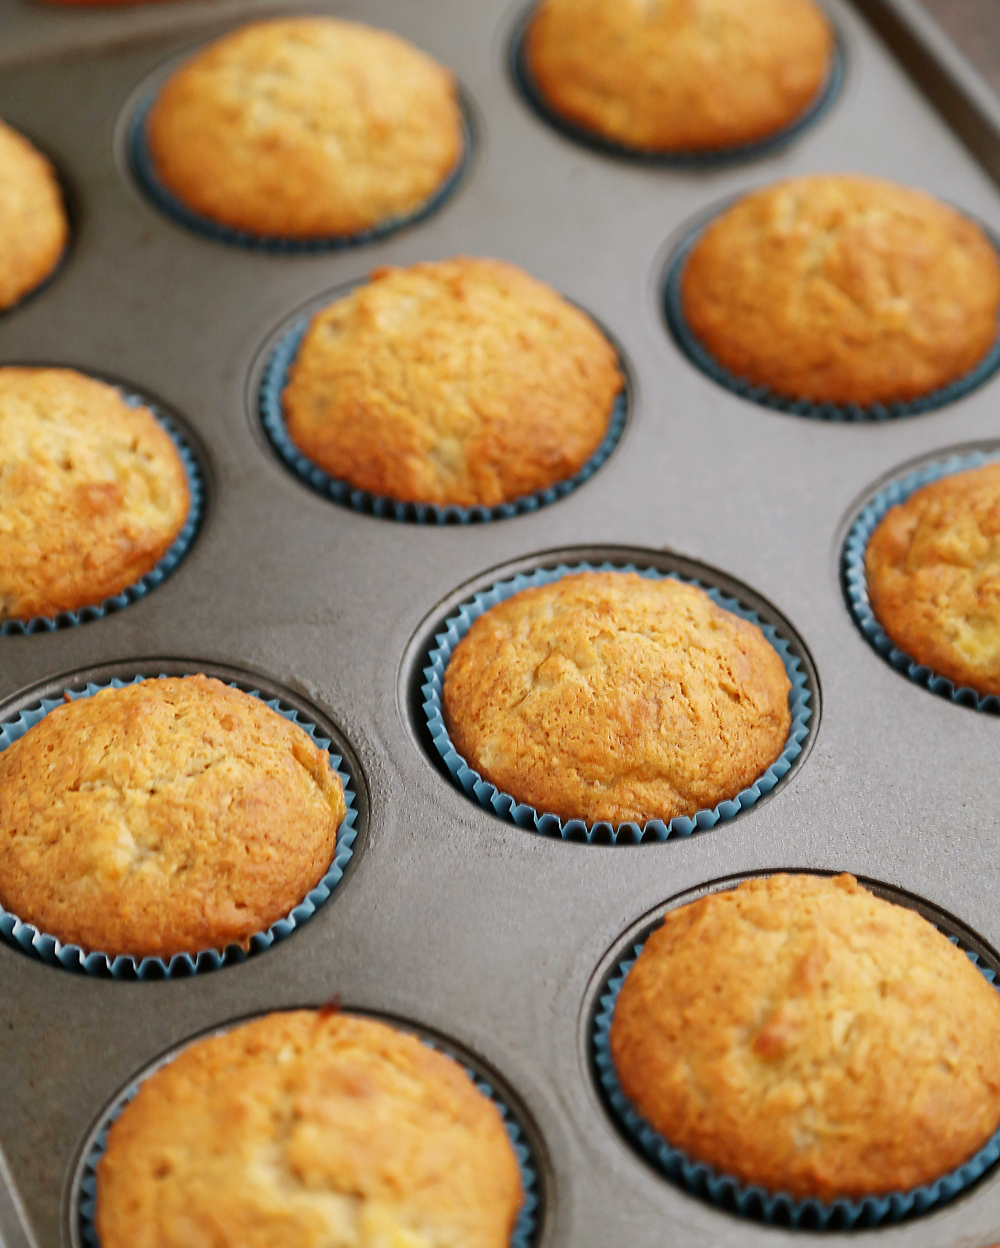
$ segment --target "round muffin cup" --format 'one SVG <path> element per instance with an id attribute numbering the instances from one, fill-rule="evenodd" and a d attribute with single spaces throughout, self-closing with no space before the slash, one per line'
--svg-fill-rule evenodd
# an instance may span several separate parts
<path id="1" fill-rule="evenodd" d="M 895 668 L 916 684 L 965 707 L 1000 715 L 1000 698 L 995 694 L 982 694 L 968 686 L 957 687 L 952 680 L 934 671 L 897 647 L 879 623 L 870 604 L 866 571 L 866 555 L 868 544 L 876 528 L 890 509 L 905 500 L 922 486 L 957 472 L 1000 461 L 1000 450 L 988 453 L 978 451 L 965 454 L 953 454 L 946 459 L 929 463 L 890 482 L 867 503 L 851 525 L 842 551 L 842 577 L 846 600 L 854 621 L 875 650 Z"/>
<path id="2" fill-rule="evenodd" d="M 342 755 L 331 753 L 330 764 L 343 782 L 347 813 L 338 830 L 335 855 L 322 879 L 285 916 L 250 938 L 249 951 L 234 943 L 222 949 L 204 949 L 195 954 L 179 953 L 167 958 L 112 955 L 97 951 L 88 952 L 75 944 L 67 944 L 0 907 L 0 934 L 8 943 L 50 965 L 102 978 L 150 980 L 184 977 L 244 961 L 249 956 L 264 951 L 305 923 L 332 894 L 353 854 L 353 847 L 357 837 L 354 780 Z M 83 690 L 67 689 L 63 697 L 42 699 L 40 703 L 0 725 L 0 753 L 66 700 L 90 697 L 106 688 L 120 688 L 152 678 L 137 676 L 128 682 L 116 678 L 104 684 L 88 683 Z M 327 750 L 332 742 L 323 736 L 318 727 L 278 699 L 267 699 L 253 689 L 244 689 L 308 733 L 316 745 Z M 242 686 L 229 682 L 235 689 Z"/>
<path id="3" fill-rule="evenodd" d="M 601 991 L 591 1027 L 592 1057 L 604 1099 L 626 1135 L 661 1173 L 693 1194 L 719 1208 L 744 1217 L 801 1230 L 846 1230 L 875 1227 L 924 1213 L 948 1201 L 976 1181 L 1000 1158 L 1000 1129 L 963 1165 L 932 1183 L 907 1191 L 867 1197 L 859 1201 L 842 1198 L 828 1204 L 815 1199 L 799 1200 L 784 1192 L 773 1192 L 722 1173 L 676 1149 L 637 1112 L 621 1087 L 610 1052 L 610 1028 L 621 987 L 644 947 L 645 935 L 616 962 Z M 995 971 L 981 963 L 977 954 L 949 932 L 943 933 L 964 951 L 990 984 L 995 984 Z"/>
<path id="4" fill-rule="evenodd" d="M 486 1096 L 498 1109 L 518 1163 L 524 1202 L 509 1240 L 510 1248 L 533 1248 L 538 1228 L 539 1193 L 538 1164 L 532 1152 L 527 1136 L 513 1111 L 482 1075 L 465 1064 L 461 1055 L 445 1043 L 414 1030 L 414 1034 L 427 1046 L 457 1061 L 482 1095 Z M 73 1232 L 74 1247 L 101 1248 L 94 1220 L 96 1208 L 97 1167 L 105 1151 L 107 1136 L 111 1126 L 137 1093 L 143 1081 L 168 1064 L 188 1045 L 184 1045 L 153 1065 L 116 1097 L 94 1132 L 79 1169 Z M 210 1034 L 222 1034 L 232 1028 L 224 1027 Z M 394 1020 L 386 1019 L 392 1026 Z"/>
<path id="5" fill-rule="evenodd" d="M 148 572 L 118 593 L 96 604 L 62 612 L 50 617 L 37 616 L 27 620 L 6 619 L 0 622 L 0 637 L 53 631 L 97 620 L 121 610 L 144 597 L 169 577 L 185 557 L 199 530 L 203 512 L 204 488 L 200 466 L 193 452 L 173 422 L 154 404 L 140 396 L 120 389 L 121 398 L 130 406 L 145 408 L 150 411 L 171 439 L 183 465 L 189 496 L 189 509 L 183 526 L 166 552 Z"/>
<path id="6" fill-rule="evenodd" d="M 129 123 L 126 139 L 128 161 L 141 188 L 160 210 L 176 222 L 212 240 L 246 248 L 283 253 L 308 253 L 349 249 L 377 242 L 394 233 L 420 222 L 438 210 L 457 188 L 471 164 L 474 138 L 469 109 L 459 92 L 458 100 L 463 122 L 463 148 L 454 167 L 428 199 L 411 213 L 389 218 L 367 229 L 347 234 L 302 238 L 256 234 L 226 226 L 194 212 L 161 183 L 155 171 L 147 142 L 146 121 L 156 99 L 154 90 L 142 100 Z"/>
<path id="7" fill-rule="evenodd" d="M 423 672 L 425 681 L 421 689 L 427 728 L 437 751 L 457 785 L 485 809 L 525 829 L 566 840 L 594 843 L 633 844 L 687 836 L 735 817 L 773 789 L 802 750 L 812 712 L 807 677 L 786 639 L 757 613 L 716 588 L 695 579 L 629 564 L 619 565 L 608 562 L 597 565 L 586 563 L 539 569 L 528 575 L 520 574 L 476 594 L 445 621 L 445 631 L 437 635 Z M 448 732 L 443 715 L 442 694 L 445 671 L 453 651 L 477 618 L 490 608 L 526 588 L 548 584 L 574 572 L 595 571 L 635 572 L 655 580 L 669 577 L 702 588 L 718 606 L 757 625 L 781 658 L 792 686 L 789 696 L 791 719 L 789 735 L 779 756 L 752 785 L 712 808 L 666 820 L 652 819 L 641 825 L 631 821 L 615 825 L 603 821 L 590 824 L 579 818 L 565 819 L 516 800 L 480 776 L 458 752 Z"/>
<path id="8" fill-rule="evenodd" d="M 437 524 L 465 524 L 503 519 L 533 512 L 566 496 L 592 477 L 611 455 L 624 431 L 628 409 L 627 382 L 615 400 L 607 430 L 597 449 L 573 476 L 515 500 L 490 506 L 479 505 L 471 507 L 402 501 L 374 494 L 332 477 L 301 452 L 288 435 L 281 399 L 293 362 L 311 319 L 308 315 L 297 321 L 278 343 L 265 369 L 259 393 L 260 416 L 266 434 L 285 466 L 318 493 L 357 512 L 396 521 Z"/>
<path id="9" fill-rule="evenodd" d="M 950 383 L 914 400 L 872 404 L 868 406 L 819 402 L 777 394 L 765 386 L 754 384 L 729 372 L 705 347 L 688 324 L 683 310 L 682 281 L 687 262 L 694 247 L 707 227 L 736 201 L 728 200 L 708 219 L 703 219 L 685 235 L 670 260 L 663 289 L 663 308 L 668 327 L 677 344 L 692 363 L 709 378 L 736 395 L 770 409 L 791 415 L 832 422 L 871 423 L 919 415 L 945 406 L 962 398 L 989 380 L 1000 367 L 1000 325 L 993 345 L 984 357 L 972 370 Z M 999 253 L 1000 243 L 985 227 L 980 226 Z"/>
<path id="10" fill-rule="evenodd" d="M 518 21 L 509 46 L 509 68 L 515 85 L 531 107 L 545 122 L 571 140 L 604 154 L 648 165 L 679 169 L 702 169 L 764 158 L 781 150 L 822 118 L 830 109 L 840 93 L 845 79 L 846 62 L 843 42 L 838 29 L 831 23 L 834 33 L 834 54 L 826 83 L 807 109 L 788 125 L 764 139 L 727 148 L 670 152 L 652 151 L 623 144 L 565 118 L 549 104 L 530 74 L 524 45 L 527 31 L 536 6 L 533 2 Z"/>

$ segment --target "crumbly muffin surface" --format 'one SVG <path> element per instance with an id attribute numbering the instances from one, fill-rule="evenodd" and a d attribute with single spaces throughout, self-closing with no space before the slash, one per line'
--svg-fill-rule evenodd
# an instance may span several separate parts
<path id="1" fill-rule="evenodd" d="M 398 501 L 487 506 L 514 499 L 573 475 L 596 450 L 607 430 L 615 399 L 623 383 L 614 349 L 592 321 L 551 289 L 514 266 L 497 260 L 462 258 L 375 271 L 368 282 L 316 314 L 298 351 L 282 399 L 289 435 L 302 452 L 334 477 Z"/>
<path id="2" fill-rule="evenodd" d="M 72 701 L 52 711 L 0 754 L 0 901 L 6 909 L 64 942 L 114 955 L 163 956 L 242 943 L 289 912 L 325 874 L 335 853 L 337 830 L 346 813 L 342 782 L 307 733 L 256 698 L 204 675 L 149 680 Z"/>
<path id="3" fill-rule="evenodd" d="M 584 572 L 517 593 L 481 615 L 453 651 L 444 677 L 443 706 L 447 727 L 458 752 L 492 784 L 541 811 L 591 821 L 644 821 L 692 813 L 732 797 L 760 776 L 781 752 L 790 727 L 789 681 L 780 657 L 755 625 L 716 606 L 704 591 L 671 579 L 653 580 L 631 572 Z"/>
<path id="4" fill-rule="evenodd" d="M 455 1061 L 381 1022 L 344 1014 L 302 1011 L 273 1014 L 197 1043 L 147 1079 L 109 1132 L 107 1151 L 98 1167 L 96 1223 L 102 1248 L 190 1248 L 194 1243 L 226 1248 L 507 1248 L 522 1197 L 518 1166 L 499 1113 Z"/>
<path id="5" fill-rule="evenodd" d="M 13 305 L 37 286 L 52 272 L 62 255 L 68 239 L 69 228 L 61 192 L 53 169 L 48 160 L 24 137 L 0 120 L 0 311 Z"/>
<path id="6" fill-rule="evenodd" d="M 960 686 L 968 686 L 984 694 L 1000 694 L 1000 464 L 993 463 L 947 476 L 920 488 L 886 513 L 872 535 L 866 551 L 866 571 L 870 604 L 883 628 L 901 650 Z"/>
<path id="7" fill-rule="evenodd" d="M 68 369 L 0 367 L 0 617 L 24 620 L 96 604 L 137 581 L 164 555 L 185 523 L 190 503 L 184 468 L 172 440 L 147 408 L 129 406 L 116 388 Z"/>
<path id="8" fill-rule="evenodd" d="M 762 139 L 790 125 L 814 101 L 829 78 L 834 46 L 832 30 L 821 10 L 810 0 L 542 0 L 527 29 L 525 53 L 530 77 L 550 107 L 573 123 L 629 147 L 658 152 L 718 150 Z"/>
<path id="9" fill-rule="evenodd" d="M 621 989 L 611 1028 L 611 1053 L 624 1091 L 638 1111 L 674 1146 L 742 1182 L 826 1201 L 907 1190 L 935 1180 L 968 1160 L 1000 1126 L 1000 996 L 960 950 L 915 911 L 877 899 L 849 876 L 774 875 L 672 910 L 649 939 Z"/>
<path id="10" fill-rule="evenodd" d="M 912 400 L 961 377 L 979 363 L 996 341 L 1000 286 L 1000 258 L 980 228 L 957 211 L 922 192 L 869 177 L 846 175 L 812 175 L 782 182 L 746 196 L 710 224 L 692 249 L 682 279 L 683 310 L 689 326 L 714 358 L 733 374 L 785 397 L 858 404 Z"/>
<path id="11" fill-rule="evenodd" d="M 146 126 L 154 169 L 163 185 L 193 211 L 220 224 L 253 233 L 303 239 L 353 233 L 414 211 L 425 203 L 457 164 L 463 148 L 463 125 L 452 74 L 416 48 L 391 33 L 329 17 L 264 20 L 240 28 L 207 46 L 171 76 L 158 94 Z"/>

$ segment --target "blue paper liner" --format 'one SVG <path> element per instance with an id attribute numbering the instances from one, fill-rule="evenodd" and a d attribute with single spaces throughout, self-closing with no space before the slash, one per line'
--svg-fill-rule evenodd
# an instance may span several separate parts
<path id="1" fill-rule="evenodd" d="M 324 876 L 288 914 L 250 938 L 248 951 L 234 943 L 222 949 L 204 949 L 195 954 L 179 953 L 167 959 L 156 957 L 113 956 L 97 951 L 88 952 L 75 944 L 66 944 L 0 907 L 0 934 L 8 943 L 50 965 L 97 977 L 145 980 L 187 976 L 244 961 L 247 957 L 266 950 L 307 921 L 329 897 L 343 875 L 357 837 L 354 780 L 342 755 L 330 753 L 330 764 L 343 782 L 347 813 L 339 828 L 334 858 Z M 0 725 L 0 753 L 51 712 L 65 703 L 63 696 L 47 698 Z M 256 690 L 244 689 L 308 733 L 318 747 L 329 750 L 332 742 L 321 735 L 319 728 L 278 699 L 266 699 Z M 67 689 L 66 694 L 73 700 L 92 696 L 102 690 L 139 683 L 147 677 L 137 676 L 129 682 L 116 679 L 100 684 L 89 682 L 83 690 Z"/>
<path id="2" fill-rule="evenodd" d="M 786 1193 L 769 1191 L 758 1185 L 746 1185 L 736 1177 L 721 1173 L 674 1147 L 642 1117 L 627 1098 L 616 1073 L 610 1049 L 610 1028 L 621 987 L 645 945 L 644 936 L 617 962 L 600 995 L 591 1035 L 592 1053 L 601 1089 L 614 1117 L 643 1154 L 666 1178 L 719 1208 L 746 1218 L 803 1230 L 845 1230 L 874 1227 L 926 1212 L 948 1201 L 976 1181 L 1000 1158 L 1000 1128 L 970 1160 L 935 1182 L 907 1191 L 867 1197 L 859 1201 L 841 1198 L 827 1204 L 815 1199 L 799 1200 Z M 995 972 L 984 964 L 952 934 L 945 932 L 953 944 L 959 945 L 991 984 L 995 982 Z"/>
<path id="3" fill-rule="evenodd" d="M 897 647 L 876 618 L 869 600 L 865 563 L 867 547 L 874 530 L 892 507 L 902 502 L 924 485 L 957 472 L 1000 461 L 1000 451 L 988 453 L 978 451 L 965 454 L 952 454 L 948 458 L 927 464 L 889 483 L 862 509 L 849 530 L 842 553 L 842 575 L 845 595 L 852 616 L 865 637 L 882 657 L 916 684 L 965 707 L 1000 715 L 1000 697 L 994 694 L 982 694 L 968 686 L 958 687 L 948 678 L 935 672 Z"/>
<path id="4" fill-rule="evenodd" d="M 783 128 L 762 139 L 725 148 L 666 152 L 633 147 L 602 135 L 561 115 L 546 99 L 532 77 L 527 64 L 524 46 L 525 35 L 536 5 L 532 3 L 517 25 L 509 47 L 509 68 L 515 85 L 533 110 L 550 126 L 572 140 L 595 151 L 643 164 L 676 169 L 706 169 L 768 157 L 782 150 L 826 115 L 840 94 L 846 75 L 846 60 L 843 39 L 827 14 L 835 36 L 834 52 L 826 83 L 805 111 Z"/>
<path id="5" fill-rule="evenodd" d="M 474 139 L 468 108 L 459 95 L 459 105 L 462 116 L 463 149 L 451 171 L 426 201 L 411 213 L 388 218 L 369 228 L 351 233 L 309 238 L 294 238 L 277 235 L 262 235 L 225 226 L 190 209 L 161 183 L 156 174 L 147 144 L 146 121 L 156 98 L 155 90 L 144 98 L 137 108 L 129 125 L 127 140 L 127 154 L 133 173 L 142 189 L 158 208 L 177 223 L 214 241 L 241 247 L 272 252 L 302 254 L 351 249 L 380 241 L 390 235 L 421 222 L 437 211 L 460 185 L 471 163 Z"/>
<path id="6" fill-rule="evenodd" d="M 437 635 L 424 669 L 423 706 L 431 739 L 456 784 L 485 809 L 525 829 L 564 839 L 594 843 L 637 843 L 686 836 L 734 817 L 773 789 L 800 755 L 812 712 L 807 676 L 788 641 L 754 611 L 711 585 L 673 573 L 606 562 L 599 565 L 584 563 L 546 568 L 494 584 L 490 589 L 478 592 L 445 621 L 445 631 Z M 789 696 L 791 727 L 782 753 L 750 787 L 710 809 L 703 809 L 690 816 L 676 816 L 668 822 L 656 818 L 641 825 L 633 821 L 617 824 L 563 818 L 518 801 L 480 776 L 457 751 L 445 725 L 441 700 L 445 670 L 455 647 L 482 612 L 526 588 L 548 584 L 576 571 L 630 571 L 654 579 L 673 579 L 702 588 L 718 606 L 757 625 L 782 660 L 792 686 Z"/>
<path id="7" fill-rule="evenodd" d="M 115 595 L 106 598 L 100 603 L 58 613 L 54 616 L 37 616 L 27 620 L 6 619 L 0 622 L 0 637 L 56 631 L 99 619 L 121 610 L 142 598 L 165 581 L 176 569 L 188 552 L 198 532 L 203 512 L 204 486 L 197 458 L 174 423 L 154 404 L 140 396 L 120 389 L 121 398 L 130 406 L 147 408 L 169 436 L 183 465 L 189 496 L 189 508 L 184 524 L 168 550 L 147 573 Z"/>
<path id="8" fill-rule="evenodd" d="M 714 216 L 710 220 L 701 222 L 685 236 L 670 262 L 663 293 L 664 312 L 670 332 L 685 355 L 709 378 L 731 392 L 758 405 L 790 415 L 825 421 L 853 423 L 873 423 L 919 415 L 946 406 L 964 397 L 990 379 L 1000 367 L 1000 331 L 992 347 L 974 368 L 958 379 L 913 400 L 866 405 L 819 402 L 778 394 L 763 385 L 757 385 L 728 371 L 705 347 L 688 324 L 683 310 L 682 287 L 683 274 L 691 251 L 704 231 L 718 217 Z M 999 251 L 1000 245 L 988 231 L 984 231 Z M 730 201 L 719 212 L 723 212 L 735 201 Z"/>
<path id="9" fill-rule="evenodd" d="M 515 1114 L 483 1076 L 464 1064 L 460 1055 L 445 1044 L 418 1033 L 410 1033 L 417 1035 L 421 1042 L 458 1062 L 473 1082 L 478 1091 L 492 1102 L 500 1113 L 511 1145 L 517 1159 L 521 1180 L 523 1203 L 509 1242 L 511 1248 L 533 1248 L 538 1227 L 538 1166 L 524 1132 Z M 168 1064 L 179 1054 L 175 1051 L 168 1058 L 156 1063 L 118 1097 L 111 1111 L 106 1117 L 85 1157 L 79 1184 L 79 1232 L 82 1243 L 89 1248 L 101 1248 L 94 1221 L 96 1211 L 97 1167 L 105 1150 L 108 1132 L 125 1107 L 136 1095 L 142 1082 Z"/>
<path id="10" fill-rule="evenodd" d="M 592 477 L 611 455 L 623 433 L 627 416 L 628 400 L 622 367 L 623 388 L 615 400 L 607 430 L 597 449 L 578 471 L 570 477 L 517 499 L 488 507 L 481 505 L 470 507 L 401 501 L 371 493 L 329 475 L 301 452 L 288 435 L 281 399 L 291 366 L 312 318 L 303 316 L 282 338 L 270 358 L 263 377 L 259 399 L 261 420 L 270 442 L 286 466 L 319 494 L 361 513 L 404 522 L 443 524 L 465 524 L 497 520 L 533 512 L 566 496 Z"/>

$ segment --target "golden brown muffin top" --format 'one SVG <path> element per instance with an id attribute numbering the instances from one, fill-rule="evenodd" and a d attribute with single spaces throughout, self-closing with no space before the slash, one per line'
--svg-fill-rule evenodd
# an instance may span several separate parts
<path id="1" fill-rule="evenodd" d="M 186 521 L 190 503 L 184 467 L 170 437 L 148 409 L 129 405 L 116 388 L 68 369 L 0 367 L 0 618 L 25 620 L 100 603 L 148 573 L 169 548 Z"/>
<path id="2" fill-rule="evenodd" d="M 1000 694 L 1000 464 L 993 463 L 947 476 L 922 487 L 887 512 L 872 535 L 865 554 L 869 601 L 879 622 L 900 649 L 959 686 L 969 686 L 983 694 Z"/>
<path id="3" fill-rule="evenodd" d="M 54 171 L 48 160 L 26 139 L 0 120 L 0 310 L 10 307 L 37 286 L 52 272 L 62 255 L 68 240 L 69 228 L 60 188 Z"/>
<path id="4" fill-rule="evenodd" d="M 782 660 L 756 625 L 720 608 L 701 590 L 673 579 L 651 579 L 634 573 L 586 571 L 519 592 L 483 613 L 455 648 L 445 672 L 442 701 L 446 726 L 459 753 L 489 782 L 542 812 L 592 821 L 645 821 L 692 813 L 730 798 L 759 777 L 781 752 L 790 729 L 789 682 Z"/>
<path id="5" fill-rule="evenodd" d="M 943 1176 L 973 1155 L 1000 1125 L 1000 996 L 960 950 L 915 911 L 877 899 L 849 876 L 778 875 L 746 881 L 733 891 L 716 893 L 667 913 L 626 978 L 616 1005 L 610 1036 L 614 1065 L 629 1101 L 672 1145 L 742 1182 L 826 1201 L 908 1190 Z"/>
<path id="6" fill-rule="evenodd" d="M 108 1133 L 107 1150 L 98 1167 L 96 1224 L 102 1248 L 188 1248 L 195 1242 L 235 1248 L 507 1248 L 521 1201 L 520 1171 L 499 1112 L 455 1061 L 381 1022 L 349 1015 L 306 1010 L 273 1014 L 196 1043 L 146 1080 Z"/>
<path id="7" fill-rule="evenodd" d="M 714 358 L 733 374 L 786 397 L 864 405 L 914 399 L 961 377 L 977 364 L 995 343 L 1000 302 L 1000 258 L 980 228 L 961 214 L 924 193 L 870 177 L 843 174 L 799 177 L 759 190 L 738 201 L 707 227 L 690 254 L 682 279 L 683 310 L 689 326 Z"/>
<path id="8" fill-rule="evenodd" d="M 833 32 L 821 9 L 810 0 L 541 0 L 527 29 L 525 51 L 530 77 L 549 107 L 573 123 L 626 146 L 656 152 L 718 150 L 759 140 L 785 128 L 811 105 L 829 78 L 834 48 Z"/>
<path id="9" fill-rule="evenodd" d="M 210 43 L 171 76 L 160 91 L 146 123 L 150 152 L 157 176 L 189 209 L 222 225 L 259 234 L 303 239 L 353 233 L 421 208 L 456 165 L 463 149 L 463 124 L 452 74 L 409 43 L 390 33 L 330 17 L 259 20 Z"/>
<path id="10" fill-rule="evenodd" d="M 346 813 L 343 785 L 322 751 L 304 730 L 253 696 L 201 674 L 106 689 L 56 708 L 0 753 L 0 901 L 7 910 L 64 942 L 114 955 L 163 956 L 242 943 L 289 912 L 326 873 L 335 853 L 337 830 Z"/>
<path id="11" fill-rule="evenodd" d="M 316 314 L 299 348 L 282 400 L 290 437 L 303 453 L 333 476 L 370 492 L 403 501 L 470 506 L 506 502 L 572 476 L 595 451 L 607 430 L 615 399 L 623 384 L 614 349 L 593 322 L 548 286 L 501 260 L 459 258 L 374 271 L 368 282 Z"/>

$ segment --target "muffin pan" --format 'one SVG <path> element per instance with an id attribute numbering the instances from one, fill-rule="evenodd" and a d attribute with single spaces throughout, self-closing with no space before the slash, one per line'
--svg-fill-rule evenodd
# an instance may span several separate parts
<path id="1" fill-rule="evenodd" d="M 0 944 L 0 1240 L 6 1248 L 71 1248 L 79 1162 L 106 1107 L 151 1062 L 197 1035 L 263 1010 L 331 1001 L 400 1019 L 441 1037 L 503 1080 L 534 1147 L 540 1174 L 538 1248 L 744 1248 L 867 1240 L 901 1248 L 987 1248 L 1000 1240 L 1000 1172 L 996 1167 L 948 1204 L 896 1226 L 852 1231 L 778 1228 L 716 1208 L 663 1178 L 624 1140 L 604 1107 L 587 1031 L 595 997 L 621 939 L 671 898 L 738 874 L 781 868 L 852 871 L 953 916 L 989 960 L 1000 941 L 995 717 L 930 695 L 882 660 L 852 621 L 841 586 L 841 555 L 847 531 L 879 482 L 996 436 L 998 377 L 953 403 L 912 419 L 854 424 L 795 419 L 730 394 L 693 367 L 668 334 L 661 305 L 664 268 L 692 221 L 725 199 L 784 175 L 851 168 L 926 188 L 1000 232 L 1000 107 L 948 44 L 911 15 L 912 0 L 826 0 L 843 39 L 845 84 L 829 112 L 778 153 L 697 171 L 660 168 L 603 155 L 567 139 L 527 108 L 510 73 L 509 48 L 524 6 L 509 0 L 337 3 L 337 13 L 393 29 L 454 69 L 466 93 L 477 141 L 474 161 L 454 195 L 424 222 L 352 251 L 289 256 L 223 245 L 177 224 L 150 202 L 131 174 L 125 140 L 137 91 L 165 62 L 254 13 L 313 10 L 281 0 L 176 0 L 123 11 L 60 9 L 0 0 L 0 114 L 56 158 L 76 205 L 73 248 L 55 280 L 0 322 L 0 361 L 64 364 L 125 378 L 176 413 L 203 453 L 207 503 L 198 539 L 170 579 L 127 609 L 77 628 L 0 639 L 0 709 L 26 706 L 71 681 L 191 665 L 234 673 L 330 722 L 356 761 L 366 830 L 335 893 L 299 931 L 243 963 L 183 979 L 125 983 L 69 974 Z M 737 584 L 799 637 L 817 693 L 807 749 L 782 783 L 738 818 L 666 843 L 602 846 L 535 835 L 484 810 L 456 788 L 427 750 L 412 694 L 434 627 L 479 588 L 563 554 L 602 559 L 623 548 L 634 563 L 708 566 Z M 351 511 L 303 487 L 270 449 L 253 399 L 263 352 L 286 317 L 375 267 L 464 253 L 509 258 L 589 310 L 621 346 L 630 371 L 630 414 L 616 452 L 576 491 L 533 513 L 482 525 L 406 525 Z"/>

